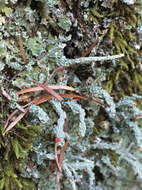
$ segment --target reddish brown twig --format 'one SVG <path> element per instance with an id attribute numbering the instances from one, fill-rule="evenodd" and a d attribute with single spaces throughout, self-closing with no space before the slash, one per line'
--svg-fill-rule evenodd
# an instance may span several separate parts
<path id="1" fill-rule="evenodd" d="M 1 91 L 3 96 L 5 97 L 10 101 L 12 99 L 10 95 L 3 89 Z"/>
<path id="2" fill-rule="evenodd" d="M 56 156 L 56 161 L 58 168 L 58 170 L 56 176 L 56 184 L 59 184 L 62 171 L 62 167 L 64 158 L 65 151 L 68 145 L 68 141 L 66 141 L 64 145 L 61 149 L 60 151 L 60 155 L 58 157 L 56 154 L 55 158 Z M 57 149 L 57 142 L 55 145 L 56 149 Z M 57 150 L 56 151 L 57 154 Z"/>
<path id="3" fill-rule="evenodd" d="M 81 96 L 80 95 L 72 94 L 58 94 L 63 98 L 67 97 L 68 98 L 72 98 L 74 100 L 80 99 L 81 100 L 86 100 L 87 102 L 87 100 L 96 102 L 97 103 L 104 106 L 105 107 L 108 105 L 94 98 L 90 98 Z M 38 105 L 47 101 L 48 101 L 54 97 L 50 96 L 45 96 L 44 94 L 44 96 L 36 98 L 31 102 L 34 103 L 36 105 Z"/>
<path id="4" fill-rule="evenodd" d="M 91 45 L 80 57 L 86 57 L 92 50 L 97 44 L 99 40 L 98 41 L 98 37 L 95 41 L 95 43 L 94 41 Z"/>
<path id="5" fill-rule="evenodd" d="M 42 86 L 41 88 L 41 84 L 40 86 L 28 88 L 21 90 L 17 92 L 17 95 L 19 95 L 31 92 L 41 91 L 45 90 Z M 43 84 L 46 86 L 47 86 L 53 90 L 60 89 L 65 90 L 74 91 L 76 90 L 72 87 L 67 86 L 63 85 L 48 85 L 45 83 Z"/>
<path id="6" fill-rule="evenodd" d="M 62 167 L 62 166 L 64 158 L 65 151 L 68 145 L 68 141 L 66 141 L 64 145 L 61 149 L 60 155 L 59 158 L 59 163 L 61 169 Z"/>
<path id="7" fill-rule="evenodd" d="M 19 102 L 29 102 L 32 96 L 33 96 L 32 93 L 28 93 L 30 94 L 26 94 L 19 96 L 18 101 Z"/>
<path id="8" fill-rule="evenodd" d="M 62 172 L 62 169 L 59 163 L 59 160 L 57 147 L 58 147 L 57 143 L 55 143 L 55 158 L 57 166 L 59 171 Z"/>
<path id="9" fill-rule="evenodd" d="M 5 135 L 5 133 L 12 129 L 25 115 L 28 111 L 28 108 L 27 108 L 24 113 L 20 113 L 16 119 L 12 122 L 8 125 L 10 126 L 6 126 L 8 127 L 6 128 L 4 133 L 2 134 Z"/>
<path id="10" fill-rule="evenodd" d="M 69 67 L 64 66 L 60 66 L 56 68 L 55 68 L 48 79 L 45 84 L 48 84 L 51 79 L 54 75 L 56 73 L 63 70 L 67 69 Z"/>
<path id="11" fill-rule="evenodd" d="M 18 37 L 19 46 L 21 55 L 25 64 L 27 64 L 28 63 L 26 58 L 24 49 L 23 44 L 22 38 L 20 34 Z"/>
<path id="12" fill-rule="evenodd" d="M 48 85 L 42 84 L 36 81 L 32 81 L 34 82 L 38 85 L 44 89 L 50 94 L 54 97 L 59 101 L 62 101 L 63 99 L 60 95 L 55 92 L 52 88 L 48 87 Z"/>
<path id="13" fill-rule="evenodd" d="M 18 113 L 18 109 L 17 109 L 9 115 L 7 120 L 4 126 L 4 129 L 7 128 L 8 125 L 10 120 L 11 120 L 16 113 Z"/>

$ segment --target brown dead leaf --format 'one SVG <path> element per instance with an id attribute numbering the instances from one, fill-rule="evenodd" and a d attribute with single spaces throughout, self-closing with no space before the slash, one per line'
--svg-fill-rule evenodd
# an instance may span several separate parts
<path id="1" fill-rule="evenodd" d="M 3 89 L 1 89 L 2 95 L 6 97 L 9 101 L 12 99 L 10 95 Z"/>
<path id="2" fill-rule="evenodd" d="M 29 94 L 25 94 L 20 96 L 19 95 L 18 102 L 29 102 L 30 98 L 32 95 L 32 93 L 27 93 Z"/>
<path id="3" fill-rule="evenodd" d="M 26 109 L 24 113 L 20 113 L 20 115 L 11 123 L 10 124 L 6 129 L 4 133 L 5 136 L 5 132 L 6 133 L 12 129 L 25 115 L 28 111 L 28 109 Z"/>
<path id="4" fill-rule="evenodd" d="M 55 143 L 55 158 L 57 166 L 59 171 L 62 172 L 62 168 L 60 167 L 58 155 L 57 147 L 57 143 Z"/>
<path id="5" fill-rule="evenodd" d="M 45 90 L 59 101 L 62 101 L 64 99 L 58 94 L 51 88 L 47 85 L 42 84 L 36 81 L 34 81 L 34 82 Z"/>
<path id="6" fill-rule="evenodd" d="M 34 87 L 21 90 L 17 92 L 17 95 L 25 94 L 26 93 L 38 91 L 42 91 L 45 90 L 43 87 L 39 86 L 38 87 Z M 72 91 L 76 90 L 72 87 L 62 85 L 44 85 L 47 87 L 48 86 L 48 88 L 55 89 L 53 90 L 60 89 Z"/>
<path id="7" fill-rule="evenodd" d="M 63 98 L 68 97 L 68 98 L 72 98 L 72 100 L 79 100 L 77 99 L 88 101 L 86 100 L 90 101 L 93 101 L 104 106 L 106 106 L 106 104 L 94 98 L 90 98 L 81 96 L 76 94 L 61 94 L 59 95 Z M 47 101 L 48 101 L 54 97 L 50 96 L 47 96 L 43 95 L 45 96 L 39 97 L 34 99 L 33 102 L 35 105 L 38 105 Z"/>
<path id="8" fill-rule="evenodd" d="M 7 120 L 5 126 L 4 124 L 4 129 L 7 127 L 9 122 L 18 111 L 17 108 L 15 111 L 10 114 Z"/>
<path id="9" fill-rule="evenodd" d="M 62 166 L 64 158 L 65 151 L 68 145 L 68 141 L 66 141 L 64 145 L 61 149 L 60 155 L 59 158 L 59 163 L 61 169 L 62 167 Z"/>

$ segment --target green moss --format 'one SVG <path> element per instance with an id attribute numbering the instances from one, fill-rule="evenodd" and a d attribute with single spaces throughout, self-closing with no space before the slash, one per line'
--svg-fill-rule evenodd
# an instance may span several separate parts
<path id="1" fill-rule="evenodd" d="M 105 37 L 108 37 L 111 41 L 114 53 L 119 53 L 117 54 L 124 53 L 125 57 L 121 59 L 118 65 L 118 69 L 116 68 L 113 74 L 108 73 L 109 77 L 108 76 L 109 80 L 107 80 L 104 86 L 105 88 L 109 93 L 113 91 L 113 87 L 114 89 L 118 82 L 119 81 L 121 81 L 120 77 L 121 77 L 120 73 L 121 73 L 123 69 L 123 75 L 125 75 L 124 71 L 125 71 L 127 76 L 128 74 L 130 79 L 129 81 L 131 84 L 126 94 L 128 95 L 131 91 L 132 93 L 132 89 L 135 89 L 135 92 L 141 92 L 141 83 L 137 76 L 135 69 L 137 66 L 137 62 L 139 62 L 139 57 L 141 54 L 134 48 L 134 44 L 137 40 L 137 35 L 135 35 L 136 29 L 141 18 L 137 11 L 138 10 L 140 6 L 139 4 L 129 5 L 126 4 L 121 1 L 113 1 L 111 6 L 113 7 L 111 8 L 103 9 L 99 3 L 99 7 L 98 5 L 98 1 L 97 1 L 94 7 L 90 9 L 91 14 L 97 19 L 97 23 L 101 23 L 103 22 L 103 18 L 107 18 L 111 20 L 108 29 L 107 34 L 105 34 Z M 105 48 L 105 50 L 108 50 L 108 48 L 104 41 L 102 41 L 102 45 L 104 42 Z M 118 87 L 123 89 L 123 85 Z M 98 12 L 98 14 L 96 15 L 94 12 Z M 101 17 L 97 15 L 99 15 L 100 13 Z"/>
<path id="2" fill-rule="evenodd" d="M 25 178 L 20 177 L 18 173 L 24 171 L 25 163 L 29 164 L 28 163 L 28 152 L 33 149 L 32 148 L 32 144 L 35 138 L 40 131 L 39 127 L 35 125 L 31 126 L 25 126 L 22 124 L 21 126 L 20 122 L 17 127 L 10 133 L 5 135 L 5 136 L 0 135 L 0 171 L 1 169 L 0 178 L 0 189 L 6 189 L 4 190 L 12 189 L 16 189 L 20 190 L 25 189 L 27 188 L 27 184 L 32 184 L 30 185 L 34 187 L 34 183 L 32 182 L 27 181 L 27 183 Z"/>

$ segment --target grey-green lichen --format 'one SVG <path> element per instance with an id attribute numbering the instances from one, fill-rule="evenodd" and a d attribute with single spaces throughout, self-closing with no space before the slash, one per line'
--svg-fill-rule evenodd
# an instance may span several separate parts
<path id="1" fill-rule="evenodd" d="M 37 117 L 39 118 L 40 122 L 45 123 L 47 123 L 49 120 L 49 118 L 46 112 L 44 111 L 43 110 L 43 109 L 35 105 L 31 105 L 30 108 L 30 113 L 31 113 Z"/>
<path id="2" fill-rule="evenodd" d="M 34 0 L 23 1 L 9 0 L 11 1 L 3 0 L 0 4 L 0 85 L 1 89 L 0 100 L 0 124 L 1 128 L 0 139 L 0 189 L 9 190 L 9 189 L 22 190 L 34 189 L 42 190 L 55 189 L 58 185 L 58 189 L 79 190 L 87 189 L 92 190 L 107 190 L 120 189 L 125 190 L 135 185 L 137 189 L 142 189 L 142 159 L 141 155 L 142 139 L 141 124 L 142 126 L 141 95 L 142 90 L 141 85 L 142 81 L 141 72 L 141 43 L 142 39 L 141 30 L 141 12 L 139 8 L 141 1 L 113 0 L 80 1 Z M 26 88 L 35 87 L 35 81 L 43 83 L 49 79 L 51 72 L 60 65 L 62 69 L 53 76 L 48 84 L 65 85 L 75 87 L 75 92 L 67 92 L 64 90 L 57 90 L 56 93 L 66 96 L 60 103 L 57 99 L 53 99 L 40 105 L 30 104 L 29 109 L 24 117 L 8 132 L 3 137 L 4 126 L 11 113 L 18 108 L 22 109 L 17 111 L 15 116 L 10 119 L 8 123 L 13 123 L 21 112 L 24 105 L 27 104 L 37 97 L 39 98 L 52 96 L 45 91 L 37 91 L 27 94 L 27 98 L 20 102 L 17 92 Z M 55 151 L 54 147 L 56 138 L 60 138 L 61 141 L 56 144 L 58 147 L 57 154 L 59 154 L 64 145 L 68 140 L 68 145 L 64 155 L 60 182 L 56 185 L 58 169 L 55 160 Z M 99 42 L 93 47 L 92 51 L 88 53 L 87 57 L 79 57 L 85 52 L 97 38 Z M 10 102 L 2 93 L 4 89 L 11 98 Z M 27 64 L 23 59 L 25 53 Z M 99 102 L 94 102 L 95 98 Z"/>

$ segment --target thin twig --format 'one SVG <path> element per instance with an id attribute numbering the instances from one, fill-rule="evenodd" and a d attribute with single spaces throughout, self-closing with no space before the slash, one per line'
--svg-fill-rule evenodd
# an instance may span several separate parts
<path id="1" fill-rule="evenodd" d="M 58 146 L 56 142 L 55 144 L 55 157 L 57 166 L 59 171 L 62 172 L 62 168 L 60 166 L 58 156 L 57 150 L 57 146 Z"/>
<path id="2" fill-rule="evenodd" d="M 62 168 L 63 161 L 64 159 L 64 154 L 66 149 L 68 145 L 68 141 L 66 141 L 60 152 L 59 161 L 60 168 Z"/>
<path id="3" fill-rule="evenodd" d="M 56 68 L 55 68 L 48 79 L 45 83 L 47 85 L 56 72 L 58 72 L 67 68 L 64 66 L 60 66 Z"/>
<path id="4" fill-rule="evenodd" d="M 98 41 L 98 37 L 95 41 L 95 43 L 94 41 L 91 45 L 80 57 L 86 57 L 92 50 L 97 44 L 99 40 Z"/>
<path id="5" fill-rule="evenodd" d="M 19 74 L 20 73 L 23 71 L 24 71 L 25 67 L 26 64 L 27 65 L 28 64 L 25 53 L 23 45 L 23 43 L 21 35 L 19 35 L 18 38 L 20 52 L 22 57 L 25 64 L 25 65 L 22 66 L 22 68 L 19 72 L 18 70 L 17 72 L 8 82 L 6 86 L 6 88 L 10 88 L 9 87 L 12 82 Z"/>
<path id="6" fill-rule="evenodd" d="M 52 88 L 48 87 L 48 85 L 43 84 L 36 81 L 32 81 L 44 89 L 50 94 L 54 97 L 59 101 L 62 101 L 63 99 L 60 95 L 55 92 Z"/>
<path id="7" fill-rule="evenodd" d="M 60 182 L 61 174 L 62 174 L 62 166 L 64 158 L 65 151 L 68 145 L 68 141 L 66 141 L 64 145 L 61 149 L 60 151 L 60 155 L 58 157 L 58 166 L 57 164 L 58 168 L 59 169 L 60 167 L 61 170 L 59 170 L 57 171 L 56 178 L 56 184 L 59 184 Z M 55 162 L 57 163 L 57 161 Z"/>
<path id="8" fill-rule="evenodd" d="M 23 45 L 23 43 L 21 35 L 18 35 L 18 39 L 20 51 L 22 57 L 25 64 L 26 65 L 28 63 L 26 57 Z"/>
<path id="9" fill-rule="evenodd" d="M 17 109 L 9 115 L 7 120 L 4 126 L 4 129 L 7 128 L 9 122 L 18 111 L 18 109 Z"/>
<path id="10" fill-rule="evenodd" d="M 108 105 L 94 98 L 90 98 L 81 96 L 76 94 L 58 94 L 63 98 L 67 97 L 68 98 L 72 98 L 74 100 L 80 99 L 81 100 L 86 100 L 87 102 L 87 100 L 96 102 L 97 103 L 104 106 L 105 107 Z M 36 105 L 38 105 L 47 101 L 48 101 L 54 97 L 52 96 L 44 96 L 46 95 L 43 96 L 39 98 L 39 97 L 34 99 L 32 102 L 33 103 Z"/>
<path id="11" fill-rule="evenodd" d="M 11 97 L 2 87 L 1 91 L 3 96 L 6 97 L 10 102 L 12 98 Z"/>
<path id="12" fill-rule="evenodd" d="M 28 111 L 28 108 L 27 108 L 24 113 L 20 113 L 20 114 L 12 123 L 11 122 L 9 126 L 6 127 L 8 128 L 6 128 L 4 133 L 2 134 L 4 135 L 16 125 L 24 116 Z"/>

